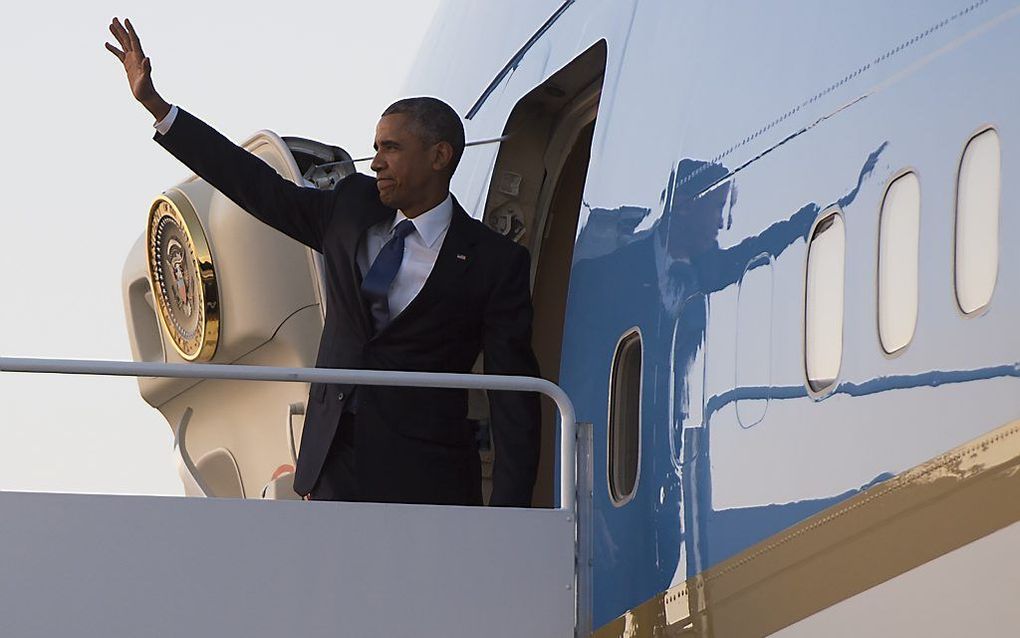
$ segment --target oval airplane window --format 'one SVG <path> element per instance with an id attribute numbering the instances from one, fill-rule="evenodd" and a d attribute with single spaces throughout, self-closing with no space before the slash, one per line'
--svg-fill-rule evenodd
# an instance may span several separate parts
<path id="1" fill-rule="evenodd" d="M 842 356 L 845 254 L 845 229 L 843 219 L 837 211 L 823 217 L 816 225 L 809 244 L 806 273 L 805 316 L 805 339 L 804 346 L 806 375 L 810 389 L 816 393 L 821 393 L 833 386 L 839 374 Z"/>
<path id="2" fill-rule="evenodd" d="M 961 159 L 958 179 L 957 196 L 955 251 L 955 289 L 959 307 L 965 314 L 972 314 L 986 307 L 990 302 L 996 282 L 999 255 L 998 236 L 1001 177 L 1000 143 L 996 129 L 988 129 L 975 136 L 968 142 Z"/>
<path id="3" fill-rule="evenodd" d="M 771 382 L 773 299 L 773 264 L 771 256 L 767 253 L 758 256 L 749 262 L 739 284 L 738 295 L 736 349 L 736 371 L 735 386 L 742 395 L 736 402 L 736 413 L 740 425 L 746 429 L 764 420 L 768 405 Z"/>
<path id="4" fill-rule="evenodd" d="M 640 458 L 640 437 L 642 373 L 642 343 L 640 331 L 634 328 L 619 341 L 613 363 L 610 389 L 608 470 L 611 496 L 615 506 L 623 505 L 634 495 L 637 486 Z"/>
<path id="5" fill-rule="evenodd" d="M 880 341 L 885 352 L 892 355 L 907 346 L 912 339 L 915 330 L 918 313 L 918 286 L 920 199 L 920 186 L 916 173 L 908 172 L 896 178 L 890 183 L 883 200 L 880 217 L 878 269 L 878 314 Z"/>

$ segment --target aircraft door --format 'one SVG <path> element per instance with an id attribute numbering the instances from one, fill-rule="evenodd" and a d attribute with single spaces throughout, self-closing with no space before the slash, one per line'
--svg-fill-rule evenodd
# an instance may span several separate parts
<path id="1" fill-rule="evenodd" d="M 138 239 L 125 264 L 123 282 L 128 328 L 134 360 L 179 363 L 195 362 L 313 367 L 324 317 L 321 256 L 255 219 L 199 177 L 193 175 L 165 191 L 151 206 L 148 231 Z M 308 391 L 308 384 L 175 379 L 138 379 L 142 398 L 163 414 L 173 429 L 191 408 L 186 449 L 179 450 L 203 473 L 201 460 L 231 458 L 238 486 L 229 495 L 256 498 L 294 469 L 296 441 Z M 299 138 L 282 138 L 269 131 L 260 131 L 242 145 L 284 177 L 305 186 L 327 188 L 353 170 L 349 156 L 339 148 Z M 196 482 L 185 480 L 187 494 L 197 494 Z M 207 469 L 226 465 L 206 462 Z M 198 483 L 209 485 L 211 476 Z"/>

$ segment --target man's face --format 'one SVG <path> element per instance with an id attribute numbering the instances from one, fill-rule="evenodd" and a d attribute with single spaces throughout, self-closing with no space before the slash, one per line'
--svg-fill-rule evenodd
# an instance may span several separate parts
<path id="1" fill-rule="evenodd" d="M 435 145 L 427 147 L 417 134 L 408 115 L 402 113 L 383 116 L 377 125 L 374 146 L 376 153 L 370 167 L 376 174 L 380 200 L 389 207 L 405 209 L 417 203 L 429 194 L 430 186 L 437 177 L 434 167 Z"/>

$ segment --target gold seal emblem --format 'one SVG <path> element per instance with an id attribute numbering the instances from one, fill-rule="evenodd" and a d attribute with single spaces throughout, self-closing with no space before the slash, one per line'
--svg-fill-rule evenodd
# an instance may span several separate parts
<path id="1" fill-rule="evenodd" d="M 156 198 L 150 208 L 146 237 L 148 272 L 160 319 L 178 353 L 187 361 L 208 361 L 213 357 L 218 343 L 220 318 L 218 288 L 211 253 L 201 223 L 190 202 L 183 194 L 175 190 L 171 190 Z"/>

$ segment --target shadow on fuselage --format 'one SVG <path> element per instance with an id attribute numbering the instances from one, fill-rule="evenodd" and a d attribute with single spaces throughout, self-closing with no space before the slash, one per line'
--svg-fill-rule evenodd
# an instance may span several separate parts
<path id="1" fill-rule="evenodd" d="M 641 330 L 643 350 L 642 432 L 639 486 L 631 500 L 621 507 L 615 507 L 605 486 L 595 491 L 594 562 L 596 626 L 668 587 L 673 581 L 685 579 L 807 517 L 859 492 L 866 486 L 827 498 L 714 512 L 712 508 L 708 425 L 688 422 L 692 415 L 685 397 L 692 365 L 704 348 L 710 295 L 740 282 L 752 261 L 765 254 L 775 260 L 794 243 L 805 240 L 823 207 L 813 202 L 729 248 L 719 247 L 719 230 L 730 225 L 737 192 L 735 177 L 722 165 L 684 158 L 673 168 L 660 198 L 663 213 L 643 230 L 638 230 L 653 211 L 643 207 L 593 208 L 578 238 L 569 294 L 562 381 L 580 408 L 604 414 L 613 350 L 619 337 L 635 326 Z M 884 143 L 866 158 L 853 188 L 836 202 L 842 207 L 852 203 L 888 143 Z M 588 417 L 596 423 L 595 457 L 601 464 L 610 452 L 603 417 Z"/>

